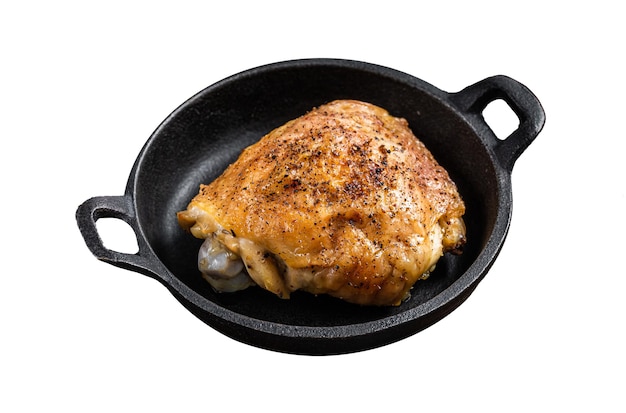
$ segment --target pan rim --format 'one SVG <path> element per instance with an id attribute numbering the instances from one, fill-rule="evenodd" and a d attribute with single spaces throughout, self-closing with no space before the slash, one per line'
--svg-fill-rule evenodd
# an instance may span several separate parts
<path id="1" fill-rule="evenodd" d="M 511 216 L 511 195 L 510 174 L 501 167 L 491 149 L 483 139 L 480 132 L 470 120 L 461 116 L 483 144 L 493 165 L 497 183 L 497 211 L 492 230 L 480 252 L 467 269 L 449 286 L 433 297 L 422 303 L 391 315 L 360 323 L 323 326 L 312 326 L 293 324 L 288 324 L 257 318 L 237 312 L 221 305 L 199 293 L 179 279 L 161 260 L 148 241 L 142 223 L 138 222 L 137 229 L 151 253 L 161 265 L 162 272 L 160 280 L 183 304 L 190 304 L 214 317 L 236 326 L 246 329 L 275 336 L 303 339 L 341 339 L 372 335 L 399 328 L 438 311 L 450 303 L 462 299 L 454 304 L 454 308 L 461 304 L 471 293 L 479 281 L 484 277 L 495 260 L 503 244 L 507 234 Z M 146 155 L 163 129 L 194 101 L 223 87 L 228 84 L 249 76 L 256 76 L 269 70 L 284 69 L 312 66 L 331 66 L 337 68 L 361 69 L 399 81 L 420 89 L 453 111 L 460 114 L 452 101 L 448 98 L 449 94 L 424 81 L 409 74 L 387 67 L 360 61 L 343 59 L 313 58 L 292 60 L 267 64 L 232 75 L 199 91 L 172 111 L 154 131 L 141 150 L 130 173 L 125 192 L 132 200 L 135 211 L 140 211 L 136 203 L 139 177 Z M 415 330 L 405 335 L 410 335 L 420 330 Z M 433 323 L 438 321 L 444 317 L 439 317 Z M 215 329 L 221 329 L 212 324 Z"/>

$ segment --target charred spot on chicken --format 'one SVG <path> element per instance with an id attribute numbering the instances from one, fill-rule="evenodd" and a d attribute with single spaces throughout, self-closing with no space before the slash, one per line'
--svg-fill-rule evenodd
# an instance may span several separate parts
<path id="1" fill-rule="evenodd" d="M 315 294 L 326 294 L 360 305 L 398 305 L 407 298 L 416 281 L 426 278 L 444 253 L 460 254 L 466 241 L 464 220 L 465 206 L 453 181 L 424 145 L 411 131 L 406 120 L 392 116 L 386 110 L 368 103 L 352 100 L 337 100 L 321 106 L 277 128 L 249 147 L 213 182 L 203 185 L 184 211 L 177 213 L 179 224 L 194 236 L 204 240 L 198 255 L 198 269 L 214 289 L 221 292 L 232 292 L 256 285 L 283 298 L 289 298 L 291 291 L 302 290 Z"/>

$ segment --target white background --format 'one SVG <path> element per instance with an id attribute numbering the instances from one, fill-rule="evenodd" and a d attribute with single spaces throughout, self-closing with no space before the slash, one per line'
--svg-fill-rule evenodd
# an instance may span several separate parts
<path id="1" fill-rule="evenodd" d="M 623 165 L 625 73 L 623 12 L 610 2 L 403 2 L 389 1 L 344 3 L 339 1 L 293 2 L 109 2 L 32 1 L 4 2 L 0 8 L 1 209 L 0 360 L 0 412 L 229 411 L 452 411 L 625 411 L 626 364 L 624 330 L 626 271 L 623 263 L 625 192 Z M 540 99 L 548 116 L 544 130 L 517 162 L 513 172 L 514 209 L 510 232 L 499 259 L 468 301 L 444 320 L 417 335 L 379 349 L 342 356 L 314 357 L 280 354 L 241 344 L 221 335 L 192 316 L 155 280 L 99 262 L 89 253 L 76 227 L 75 207 L 94 195 L 122 195 L 133 161 L 154 129 L 173 109 L 201 89 L 232 74 L 267 63 L 307 57 L 332 57 L 362 60 L 404 71 L 451 93 L 495 73 L 508 75 L 528 86 Z M 102 224 L 105 244 L 126 249 L 127 232 Z M 496 130 L 512 113 L 497 109 L 490 122 Z"/>

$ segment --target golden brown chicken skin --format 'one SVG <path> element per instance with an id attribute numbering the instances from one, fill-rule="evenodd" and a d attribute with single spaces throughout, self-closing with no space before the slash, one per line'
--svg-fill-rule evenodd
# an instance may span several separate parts
<path id="1" fill-rule="evenodd" d="M 459 253 L 465 241 L 464 203 L 449 176 L 423 144 L 413 134 L 404 119 L 394 117 L 380 107 L 354 100 L 338 100 L 316 108 L 272 131 L 247 149 L 219 178 L 207 185 L 202 185 L 198 194 L 178 216 L 179 223 L 196 237 L 206 240 L 199 255 L 199 269 L 217 291 L 235 291 L 255 284 L 283 298 L 288 298 L 293 291 L 302 290 L 315 294 L 327 294 L 353 303 L 365 305 L 400 305 L 418 279 L 426 278 L 444 252 Z"/>

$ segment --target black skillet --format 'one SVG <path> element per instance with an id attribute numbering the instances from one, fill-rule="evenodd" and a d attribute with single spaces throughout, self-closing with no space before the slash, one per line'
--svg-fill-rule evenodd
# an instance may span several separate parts
<path id="1" fill-rule="evenodd" d="M 192 313 L 223 334 L 252 345 L 281 352 L 317 355 L 346 353 L 375 348 L 410 336 L 439 321 L 466 300 L 494 262 L 503 244 L 510 224 L 512 203 L 511 174 L 515 161 L 540 132 L 546 119 L 538 99 L 522 84 L 506 76 L 489 77 L 456 93 L 448 93 L 407 74 L 381 66 L 355 61 L 320 59 L 307 59 L 266 65 L 237 74 L 202 90 L 174 111 L 153 133 L 138 156 L 130 174 L 124 196 L 93 197 L 80 205 L 76 213 L 78 225 L 88 247 L 99 260 L 158 279 Z M 232 294 L 217 294 L 202 280 L 196 267 L 196 254 L 201 242 L 180 229 L 175 216 L 197 192 L 199 184 L 212 181 L 237 157 L 241 150 L 274 128 L 320 104 L 339 98 L 359 99 L 385 108 L 394 115 L 406 118 L 415 134 L 423 141 L 456 182 L 466 203 L 467 245 L 462 256 L 444 256 L 428 280 L 418 282 L 409 300 L 394 308 L 359 307 L 328 297 L 294 293 L 290 300 L 282 300 L 256 287 Z M 104 217 L 122 219 L 135 231 L 139 249 L 137 254 L 121 253 L 105 248 L 97 231 L 96 221 Z M 481 115 L 485 107 L 497 98 L 505 100 L 520 120 L 519 127 L 504 140 L 498 140 Z"/>

